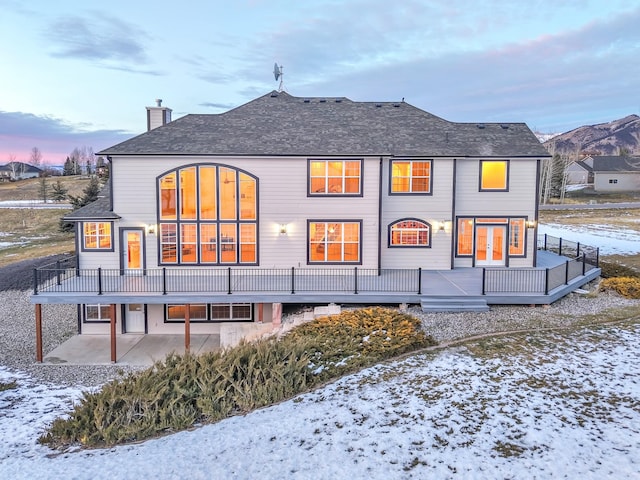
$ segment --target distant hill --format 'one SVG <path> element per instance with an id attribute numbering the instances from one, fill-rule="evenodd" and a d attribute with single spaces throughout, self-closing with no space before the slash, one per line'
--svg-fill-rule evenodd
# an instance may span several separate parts
<path id="1" fill-rule="evenodd" d="M 618 155 L 621 148 L 634 155 L 640 155 L 640 117 L 634 114 L 610 122 L 579 127 L 568 132 L 560 134 L 543 142 L 545 146 L 552 153 L 581 153 L 593 155 Z"/>

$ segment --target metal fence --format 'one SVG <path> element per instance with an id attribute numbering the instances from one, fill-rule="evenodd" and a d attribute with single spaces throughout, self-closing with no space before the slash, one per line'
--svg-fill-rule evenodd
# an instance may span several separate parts
<path id="1" fill-rule="evenodd" d="M 78 269 L 76 256 L 34 270 L 34 295 L 42 292 L 79 293 L 156 293 L 160 294 L 204 292 L 222 294 L 262 292 L 286 294 L 305 293 L 350 293 L 355 294 L 369 292 L 400 293 L 422 295 L 423 281 L 427 281 L 421 268 L 412 269 L 316 268 L 300 268 L 280 269 L 220 267 L 214 268 L 164 268 L 137 270 L 107 269 Z M 565 263 L 549 268 L 514 268 L 502 267 L 482 269 L 482 294 L 506 294 L 531 293 L 546 294 L 599 266 L 599 249 L 544 234 L 538 237 L 538 249 L 549 251 L 566 258 Z"/>
<path id="2" fill-rule="evenodd" d="M 297 268 L 284 269 L 214 268 L 201 269 L 193 268 L 168 268 L 137 270 L 103 269 L 83 269 L 49 266 L 34 270 L 34 294 L 41 292 L 80 293 L 159 293 L 163 294 L 196 292 L 223 293 L 229 294 L 247 292 L 296 293 L 331 292 L 347 293 L 380 292 L 410 293 L 421 294 L 422 269 L 364 269 L 355 267 L 350 269 L 319 269 Z"/>

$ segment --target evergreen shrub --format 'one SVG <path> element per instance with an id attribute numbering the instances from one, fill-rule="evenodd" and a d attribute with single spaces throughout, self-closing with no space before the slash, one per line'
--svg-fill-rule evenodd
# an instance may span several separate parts
<path id="1" fill-rule="evenodd" d="M 133 373 L 104 385 L 99 391 L 87 392 L 66 418 L 56 419 L 39 441 L 56 448 L 77 444 L 94 447 L 137 441 L 163 434 L 186 429 L 200 424 L 213 422 L 285 400 L 344 374 L 373 364 L 382 360 L 436 343 L 422 331 L 418 319 L 391 309 L 369 308 L 322 318 L 295 328 L 281 338 L 271 337 L 249 343 L 244 341 L 234 348 L 200 355 L 171 355 L 144 371 Z"/>

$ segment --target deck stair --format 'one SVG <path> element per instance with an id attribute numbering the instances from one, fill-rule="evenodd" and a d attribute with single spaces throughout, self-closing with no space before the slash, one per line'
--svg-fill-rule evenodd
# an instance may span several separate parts
<path id="1" fill-rule="evenodd" d="M 421 298 L 421 305 L 422 311 L 427 313 L 444 312 L 484 312 L 490 310 L 485 298 L 473 296 L 458 296 L 451 295 L 449 296 L 429 296 Z"/>

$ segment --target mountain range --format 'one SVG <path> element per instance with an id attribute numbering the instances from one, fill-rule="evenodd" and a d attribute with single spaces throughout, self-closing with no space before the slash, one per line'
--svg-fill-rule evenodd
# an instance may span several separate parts
<path id="1" fill-rule="evenodd" d="M 640 154 L 640 116 L 633 114 L 623 118 L 609 122 L 593 125 L 582 126 L 565 133 L 559 134 L 546 139 L 543 135 L 538 136 L 550 153 L 568 154 L 617 155 L 624 151 L 629 154 L 636 155 Z"/>

